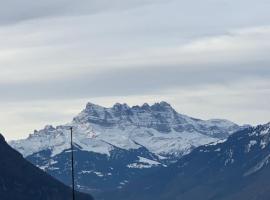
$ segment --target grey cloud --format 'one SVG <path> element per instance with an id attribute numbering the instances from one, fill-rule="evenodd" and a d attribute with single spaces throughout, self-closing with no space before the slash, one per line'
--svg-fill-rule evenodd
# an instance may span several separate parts
<path id="1" fill-rule="evenodd" d="M 32 20 L 42 18 L 47 18 L 63 16 L 87 15 L 102 12 L 114 10 L 121 10 L 143 5 L 151 3 L 157 3 L 163 0 L 155 0 L 157 1 L 149 0 L 113 0 L 115 1 L 107 0 L 82 0 L 78 1 L 70 0 L 49 0 L 43 1 L 23 0 L 25 1 L 17 0 L 11 0 L 9 1 L 1 2 L 0 13 L 0 24 L 10 24 L 27 20 Z"/>
<path id="2" fill-rule="evenodd" d="M 268 12 L 270 7 L 269 2 L 266 0 L 257 1 L 249 0 L 225 0 L 217 1 L 207 0 L 203 1 L 191 0 L 133 0 L 82 0 L 78 1 L 70 0 L 49 0 L 43 1 L 23 0 L 12 0 L 1 2 L 0 13 L 0 24 L 7 24 L 25 21 L 26 20 L 36 20 L 42 18 L 62 17 L 94 14 L 102 12 L 117 11 L 139 7 L 146 5 L 161 4 L 158 6 L 153 6 L 148 8 L 147 12 L 156 13 L 160 16 L 162 16 L 159 21 L 160 25 L 165 25 L 171 21 L 176 22 L 184 28 L 189 29 L 194 25 L 196 25 L 197 31 L 205 29 L 219 31 L 223 31 L 223 27 L 239 27 L 264 25 L 268 24 L 269 18 Z M 147 14 L 141 13 L 142 17 Z M 157 17 L 157 15 L 153 15 L 153 17 Z M 182 30 L 184 33 L 186 30 Z"/>
<path id="3" fill-rule="evenodd" d="M 66 112 L 66 107 L 77 105 L 75 110 L 86 102 L 76 101 L 94 98 L 108 102 L 127 96 L 127 100 L 134 102 L 140 101 L 143 94 L 145 101 L 168 99 L 177 107 L 183 106 L 185 112 L 195 116 L 200 110 L 202 117 L 215 117 L 218 112 L 224 117 L 243 122 L 261 122 L 269 119 L 269 107 L 268 103 L 270 86 L 269 52 L 270 48 L 270 5 L 269 0 L 218 0 L 112 0 L 45 0 L 11 0 L 1 2 L 0 15 L 0 91 L 1 112 L 0 121 L 5 130 L 14 131 L 17 138 L 22 133 L 46 123 L 52 123 L 59 118 L 71 117 L 75 112 Z M 34 109 L 32 103 L 44 101 Z M 68 101 L 63 112 L 62 103 Z M 15 122 L 18 126 L 12 126 Z"/>
<path id="4" fill-rule="evenodd" d="M 193 67 L 188 70 L 188 66 L 166 66 L 150 68 L 139 68 L 111 70 L 77 76 L 47 81 L 39 81 L 16 83 L 0 84 L 0 101 L 12 101 L 31 100 L 76 98 L 120 96 L 143 94 L 154 94 L 173 89 L 189 88 L 191 89 L 205 86 L 206 85 L 221 85 L 232 84 L 235 82 L 247 81 L 252 82 L 255 80 L 270 80 L 270 69 L 266 63 L 266 65 L 255 63 L 243 63 L 245 64 L 230 65 L 226 65 L 222 66 L 205 68 L 201 66 Z"/>

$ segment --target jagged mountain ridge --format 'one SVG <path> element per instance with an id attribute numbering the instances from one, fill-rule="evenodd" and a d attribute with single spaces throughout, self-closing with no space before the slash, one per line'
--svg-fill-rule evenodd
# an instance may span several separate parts
<path id="1" fill-rule="evenodd" d="M 205 145 L 197 148 L 187 155 L 181 158 L 178 162 L 149 175 L 142 177 L 138 180 L 127 185 L 121 190 L 114 193 L 110 193 L 110 198 L 104 195 L 101 199 L 133 200 L 137 199 L 146 200 L 175 200 L 179 199 L 184 200 L 191 200 L 195 199 L 208 200 L 237 200 L 241 199 L 250 200 L 268 200 L 270 195 L 270 188 L 269 184 L 270 172 L 270 122 L 268 124 L 247 128 L 236 133 L 229 137 L 227 141 L 213 145 Z"/>
<path id="2" fill-rule="evenodd" d="M 126 149 L 137 149 L 142 146 L 146 148 L 150 151 L 160 155 L 177 154 L 184 154 L 191 148 L 204 144 L 228 137 L 228 135 L 234 132 L 240 128 L 239 126 L 226 120 L 208 120 L 204 121 L 179 114 L 166 102 L 162 102 L 149 106 L 147 103 L 142 106 L 136 106 L 130 107 L 125 104 L 116 104 L 111 108 L 105 108 L 88 102 L 86 107 L 79 115 L 74 118 L 72 122 L 63 126 L 58 126 L 55 128 L 51 126 L 46 126 L 43 130 L 37 131 L 25 140 L 14 141 L 10 142 L 13 147 L 21 152 L 24 156 L 28 156 L 32 154 L 50 148 L 54 150 L 54 156 L 68 148 L 69 126 L 74 126 L 74 131 L 75 143 L 79 145 L 82 149 L 108 155 L 111 150 L 115 147 Z"/>
<path id="3" fill-rule="evenodd" d="M 27 139 L 9 142 L 13 147 L 19 151 L 31 162 L 63 182 L 67 184 L 68 171 L 69 167 L 69 156 L 70 140 L 69 127 L 73 125 L 74 131 L 74 142 L 76 149 L 75 153 L 77 176 L 76 182 L 78 189 L 88 192 L 101 192 L 113 189 L 121 188 L 126 184 L 136 178 L 165 167 L 172 162 L 176 161 L 182 156 L 187 154 L 196 147 L 223 139 L 227 137 L 234 132 L 242 128 L 235 124 L 226 120 L 201 120 L 182 115 L 178 113 L 166 102 L 161 102 L 151 106 L 147 104 L 130 107 L 126 104 L 116 104 L 111 108 L 106 108 L 90 103 L 87 104 L 86 108 L 69 123 L 65 125 L 55 127 L 51 126 L 46 126 L 43 130 L 33 132 Z"/>
<path id="4" fill-rule="evenodd" d="M 146 103 L 141 106 L 136 106 L 130 107 L 126 104 L 121 104 L 117 103 L 111 108 L 106 108 L 90 103 L 88 103 L 84 111 L 76 117 L 74 119 L 75 122 L 84 123 L 90 122 L 91 123 L 109 127 L 118 126 L 124 128 L 131 126 L 150 128 L 157 130 L 159 132 L 168 133 L 173 131 L 180 132 L 188 131 L 190 132 L 195 131 L 205 135 L 218 138 L 223 137 L 227 137 L 229 133 L 234 132 L 237 127 L 237 125 L 227 120 L 209 120 L 205 121 L 189 117 L 178 113 L 166 102 L 162 102 L 160 103 L 156 103 L 151 106 Z"/>
<path id="5" fill-rule="evenodd" d="M 0 162 L 0 194 L 1 200 L 29 200 L 33 199 L 46 200 L 71 200 L 72 196 L 71 189 L 42 171 L 23 158 L 21 154 L 20 154 L 9 146 L 6 142 L 3 136 L 0 133 L 0 153 L 1 157 Z M 91 200 L 93 199 L 90 195 L 82 194 L 77 192 L 75 197 L 79 200 Z"/>

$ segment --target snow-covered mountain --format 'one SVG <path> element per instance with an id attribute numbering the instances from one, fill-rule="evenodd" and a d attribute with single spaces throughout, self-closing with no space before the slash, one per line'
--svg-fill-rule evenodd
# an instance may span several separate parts
<path id="1" fill-rule="evenodd" d="M 110 193 L 109 199 L 106 195 L 101 199 L 133 200 L 137 199 L 144 200 L 175 200 L 179 199 L 184 200 L 191 200 L 195 199 L 208 200 L 268 200 L 270 196 L 270 187 L 269 183 L 270 175 L 270 123 L 264 125 L 260 125 L 256 127 L 250 127 L 237 132 L 232 135 L 225 141 L 221 143 L 206 145 L 197 148 L 187 155 L 183 157 L 177 162 L 166 168 L 160 169 L 155 173 L 144 176 L 143 178 L 128 184 L 122 190 Z"/>
<path id="2" fill-rule="evenodd" d="M 42 169 L 48 172 L 65 183 L 69 184 L 68 174 L 69 170 L 70 126 L 74 127 L 74 141 L 76 148 L 75 156 L 77 164 L 76 169 L 78 174 L 77 183 L 78 187 L 85 191 L 96 189 L 120 188 L 135 177 L 166 166 L 169 163 L 174 162 L 182 156 L 187 154 L 196 147 L 224 139 L 236 131 L 242 128 L 236 124 L 226 120 L 202 120 L 189 117 L 178 113 L 166 102 L 162 102 L 152 105 L 144 104 L 141 106 L 136 106 L 130 107 L 126 104 L 116 104 L 111 108 L 106 108 L 90 103 L 87 104 L 85 109 L 69 123 L 61 126 L 54 127 L 48 125 L 44 129 L 37 131 L 30 135 L 27 139 L 9 142 L 11 146 L 23 154 L 23 156 Z"/>
<path id="3" fill-rule="evenodd" d="M 205 121 L 189 117 L 178 113 L 166 102 L 162 102 L 149 106 L 147 103 L 142 106 L 136 106 L 130 107 L 125 104 L 116 104 L 111 108 L 105 108 L 88 102 L 86 107 L 79 115 L 74 118 L 72 122 L 62 126 L 53 127 L 49 125 L 40 131 L 36 131 L 26 139 L 9 142 L 13 147 L 18 150 L 26 157 L 43 150 L 52 149 L 52 157 L 69 148 L 69 127 L 73 125 L 74 131 L 75 143 L 79 146 L 81 150 L 110 155 L 110 151 L 116 147 L 127 150 L 132 149 L 137 149 L 144 147 L 153 153 L 163 156 L 172 155 L 180 155 L 188 153 L 192 148 L 228 137 L 228 135 L 241 128 L 237 125 L 227 120 L 209 120 Z"/>

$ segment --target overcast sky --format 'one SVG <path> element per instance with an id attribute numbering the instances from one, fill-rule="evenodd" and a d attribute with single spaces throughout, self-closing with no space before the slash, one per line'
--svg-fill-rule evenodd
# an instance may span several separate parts
<path id="1" fill-rule="evenodd" d="M 82 110 L 88 101 L 109 107 L 116 102 L 125 102 L 131 105 L 167 101 L 179 112 L 202 119 L 217 118 L 225 118 L 240 124 L 257 124 L 270 122 L 270 103 L 270 0 L 264 0 L 154 0 L 48 0 L 44 1 L 24 0 L 1 1 L 0 19 L 0 130 L 8 140 L 25 137 L 35 129 L 40 129 L 47 124 L 57 125 L 71 121 L 74 116 Z"/>

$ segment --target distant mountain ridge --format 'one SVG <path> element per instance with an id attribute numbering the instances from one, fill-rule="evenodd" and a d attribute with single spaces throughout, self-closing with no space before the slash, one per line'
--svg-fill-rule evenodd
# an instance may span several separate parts
<path id="1" fill-rule="evenodd" d="M 113 146 L 127 150 L 132 149 L 137 149 L 143 146 L 157 154 L 185 154 L 190 148 L 194 147 L 221 139 L 227 138 L 230 134 L 240 129 L 240 126 L 227 120 L 201 120 L 182 115 L 178 113 L 166 102 L 161 102 L 153 105 L 143 104 L 143 106 L 136 106 L 130 107 L 126 104 L 116 104 L 111 108 L 105 108 L 88 102 L 86 107 L 79 115 L 74 118 L 72 122 L 62 126 L 53 127 L 49 125 L 40 131 L 36 131 L 25 140 L 12 141 L 10 144 L 21 152 L 24 156 L 28 156 L 41 150 L 45 150 L 52 147 L 55 155 L 68 148 L 68 127 L 73 125 L 75 134 L 75 141 L 82 149 L 108 155 Z M 153 143 L 162 142 L 156 146 Z M 26 145 L 29 141 L 33 145 Z M 83 143 L 80 139 L 87 140 Z M 58 149 L 54 148 L 56 145 Z"/>
<path id="2" fill-rule="evenodd" d="M 233 132 L 239 127 L 235 124 L 227 120 L 209 120 L 205 121 L 189 117 L 178 113 L 166 102 L 159 102 L 161 103 L 156 103 L 151 106 L 146 103 L 141 106 L 136 106 L 130 107 L 126 104 L 121 104 L 117 103 L 111 108 L 106 108 L 90 103 L 88 103 L 85 109 L 81 114 L 74 118 L 74 122 L 85 123 L 89 123 L 97 124 L 108 127 L 119 126 L 123 128 L 130 126 L 134 126 L 154 129 L 159 132 L 168 133 L 174 131 L 178 132 L 182 132 L 187 131 L 192 132 L 192 131 L 218 138 L 222 137 L 226 138 L 228 134 Z"/>
<path id="3" fill-rule="evenodd" d="M 74 130 L 74 141 L 76 149 L 75 155 L 77 164 L 76 168 L 78 176 L 76 181 L 78 189 L 89 192 L 96 191 L 102 191 L 115 188 L 121 188 L 136 177 L 144 175 L 175 162 L 182 156 L 187 154 L 193 149 L 199 146 L 215 142 L 226 138 L 233 133 L 244 128 L 234 123 L 227 120 L 201 120 L 177 113 L 170 104 L 163 102 L 150 105 L 146 104 L 131 107 L 126 104 L 115 104 L 112 108 L 107 108 L 90 103 L 87 104 L 84 110 L 73 119 L 71 123 L 55 127 L 48 125 L 44 129 L 37 131 L 30 135 L 27 139 L 9 142 L 11 146 L 19 151 L 31 162 L 60 180 L 66 183 L 68 161 L 69 155 L 68 151 L 70 144 L 69 131 L 68 127 L 73 126 Z"/>
<path id="4" fill-rule="evenodd" d="M 72 196 L 71 189 L 45 173 L 27 161 L 16 151 L 9 146 L 6 142 L 3 136 L 0 133 L 0 153 L 1 157 L 0 162 L 0 196 L 1 200 L 29 200 L 33 199 L 44 200 L 71 200 Z M 90 195 L 82 194 L 77 192 L 76 197 L 79 200 L 94 200 Z"/>
<path id="5" fill-rule="evenodd" d="M 270 196 L 270 187 L 269 183 L 270 175 L 270 123 L 266 124 L 247 128 L 236 133 L 229 137 L 225 142 L 212 145 L 205 145 L 197 148 L 189 154 L 180 159 L 177 163 L 171 165 L 167 168 L 160 169 L 156 172 L 147 175 L 127 185 L 122 189 L 113 194 L 109 194 L 110 198 L 104 197 L 101 199 L 134 200 L 138 199 L 143 200 L 191 200 L 195 199 L 206 200 L 268 200 Z"/>

